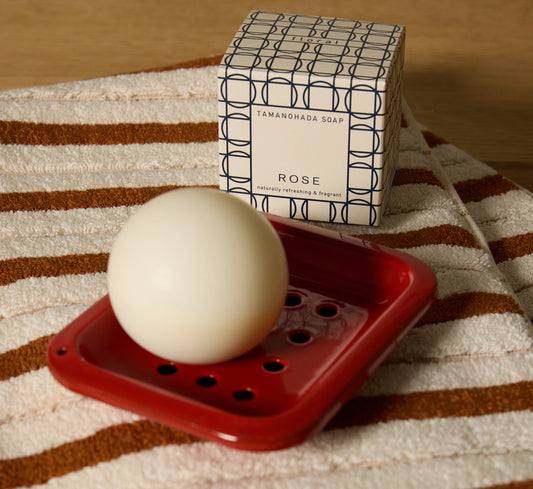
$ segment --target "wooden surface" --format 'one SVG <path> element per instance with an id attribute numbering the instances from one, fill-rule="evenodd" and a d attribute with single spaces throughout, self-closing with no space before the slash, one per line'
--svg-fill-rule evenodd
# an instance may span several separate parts
<path id="1" fill-rule="evenodd" d="M 173 64 L 181 61 L 223 53 L 239 25 L 251 9 L 338 17 L 407 25 L 404 93 L 417 119 L 445 139 L 490 165 L 526 188 L 533 190 L 533 47 L 529 30 L 533 22 L 533 5 L 530 0 L 511 0 L 505 3 L 493 0 L 383 0 L 378 2 L 366 0 L 299 0 L 295 1 L 231 0 L 88 0 L 0 0 L 0 90 L 95 77 Z"/>

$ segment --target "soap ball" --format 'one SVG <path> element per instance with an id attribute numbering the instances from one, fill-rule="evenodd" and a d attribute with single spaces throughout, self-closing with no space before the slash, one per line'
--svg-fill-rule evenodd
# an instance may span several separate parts
<path id="1" fill-rule="evenodd" d="M 244 354 L 262 341 L 275 325 L 285 301 L 288 284 L 288 264 L 281 240 L 269 221 L 247 203 L 229 194 L 215 189 L 189 188 L 171 191 L 155 198 L 139 208 L 130 218 L 119 233 L 111 250 L 108 265 L 108 290 L 113 311 L 125 332 L 138 344 L 153 354 L 177 363 L 208 364 L 222 362 Z"/>

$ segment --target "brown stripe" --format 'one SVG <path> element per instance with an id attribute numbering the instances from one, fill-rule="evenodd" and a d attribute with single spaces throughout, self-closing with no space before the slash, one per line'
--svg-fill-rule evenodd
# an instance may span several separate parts
<path id="1" fill-rule="evenodd" d="M 393 181 L 393 185 L 397 186 L 409 184 L 424 184 L 435 185 L 444 188 L 443 184 L 437 178 L 432 171 L 426 169 L 414 168 L 401 168 L 396 171 Z"/>
<path id="2" fill-rule="evenodd" d="M 353 235 L 356 237 L 383 245 L 396 248 L 410 248 L 428 245 L 437 245 L 441 244 L 481 249 L 474 235 L 464 228 L 454 225 L 444 224 L 439 226 L 427 227 L 419 230 L 397 233 L 383 233 L 364 235 Z"/>
<path id="3" fill-rule="evenodd" d="M 461 199 L 465 203 L 474 202 L 478 202 L 486 198 L 503 194 L 513 190 L 517 190 L 520 188 L 511 181 L 499 174 L 493 175 L 478 179 L 474 179 L 456 183 L 454 186 Z"/>
<path id="4" fill-rule="evenodd" d="M 533 478 L 528 480 L 520 481 L 515 481 L 508 483 L 501 484 L 489 486 L 485 486 L 479 489 L 533 489 Z"/>
<path id="5" fill-rule="evenodd" d="M 469 417 L 523 410 L 533 409 L 533 382 L 520 382 L 514 384 L 476 388 L 457 389 L 351 399 L 327 426 L 327 430 L 398 420 L 441 418 L 464 416 Z M 41 484 L 54 477 L 59 477 L 86 467 L 113 460 L 122 455 L 151 449 L 152 447 L 198 442 L 200 439 L 150 421 L 139 421 L 133 423 L 117 425 L 103 429 L 89 437 L 64 444 L 35 455 L 0 461 L 0 487 L 5 489 L 21 486 Z"/>
<path id="6" fill-rule="evenodd" d="M 55 210 L 65 210 L 83 208 L 99 208 L 140 205 L 162 193 L 182 187 L 174 185 L 166 185 L 168 186 L 131 188 L 121 187 L 95 189 L 41 192 L 31 192 L 9 193 L 0 194 L 0 212 Z M 210 188 L 219 188 L 216 186 L 206 186 Z"/>
<path id="7" fill-rule="evenodd" d="M 488 243 L 493 256 L 496 262 L 499 263 L 528 255 L 533 254 L 533 233 L 530 233 L 504 238 L 494 241 Z"/>
<path id="8" fill-rule="evenodd" d="M 533 409 L 533 382 L 523 381 L 512 384 L 473 388 L 464 388 L 413 393 L 402 395 L 393 395 L 370 397 L 356 397 L 351 399 L 336 416 L 329 425 L 329 429 L 340 428 L 399 420 L 440 418 L 455 417 L 470 417 Z"/>
<path id="9" fill-rule="evenodd" d="M 435 147 L 442 144 L 449 144 L 446 140 L 430 131 L 426 130 L 425 129 L 422 133 L 422 134 L 426 142 L 430 148 L 434 148 Z"/>
<path id="10" fill-rule="evenodd" d="M 429 310 L 417 325 L 429 324 L 468 318 L 481 315 L 490 314 L 514 313 L 523 315 L 523 311 L 513 298 L 507 295 L 494 293 L 482 292 L 471 292 L 467 293 L 454 294 L 445 298 L 436 300 Z"/>
<path id="11" fill-rule="evenodd" d="M 125 454 L 138 452 L 154 447 L 197 442 L 198 438 L 159 424 L 146 420 L 142 420 L 131 423 L 116 425 L 100 430 L 91 436 L 55 447 L 39 454 L 0 461 L 0 488 L 5 489 L 42 484 L 54 477 L 59 477 L 99 463 L 113 460 Z"/>
<path id="12" fill-rule="evenodd" d="M 158 67 L 146 70 L 138 71 L 128 74 L 143 73 L 158 72 L 171 71 L 179 69 L 203 68 L 210 66 L 217 66 L 220 64 L 223 55 L 219 54 L 211 57 L 207 57 L 178 63 L 162 67 Z"/>
<path id="13" fill-rule="evenodd" d="M 209 142 L 218 140 L 218 126 L 216 122 L 183 123 L 175 124 L 153 123 L 92 124 L 54 124 L 14 121 L 0 121 L 0 144 L 45 145 L 101 145 L 124 144 L 173 143 Z"/>
<path id="14" fill-rule="evenodd" d="M 22 279 L 33 277 L 54 277 L 72 274 L 83 274 L 105 272 L 107 268 L 108 253 L 96 253 L 94 254 L 76 254 L 48 257 L 50 256 L 38 257 L 24 257 L 5 260 L 0 262 L 0 286 L 4 286 Z"/>
<path id="15" fill-rule="evenodd" d="M 401 117 L 401 121 L 400 125 L 402 128 L 406 128 L 408 127 L 408 123 L 406 119 L 404 114 L 402 112 Z"/>
<path id="16" fill-rule="evenodd" d="M 17 348 L 6 352 L 0 355 L 0 381 L 2 381 L 46 366 L 46 351 L 49 343 L 55 334 L 53 334 L 41 337 Z"/>

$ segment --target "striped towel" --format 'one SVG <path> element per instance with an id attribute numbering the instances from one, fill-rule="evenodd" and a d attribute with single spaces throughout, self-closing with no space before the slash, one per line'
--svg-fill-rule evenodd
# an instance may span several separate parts
<path id="1" fill-rule="evenodd" d="M 390 488 L 523 488 L 533 486 L 533 220 L 533 195 L 419 125 L 404 102 L 400 159 L 383 225 L 378 228 L 321 224 L 326 227 L 404 250 L 427 263 L 436 274 L 440 289 L 436 303 L 322 433 L 300 445 L 281 451 L 257 453 L 235 450 L 194 437 L 65 389 L 51 376 L 44 359 L 49 339 L 106 293 L 106 260 L 114 236 L 137 206 L 163 191 L 182 186 L 217 186 L 218 180 L 216 73 L 217 57 L 165 69 L 0 93 L 0 487 L 95 488 Z"/>

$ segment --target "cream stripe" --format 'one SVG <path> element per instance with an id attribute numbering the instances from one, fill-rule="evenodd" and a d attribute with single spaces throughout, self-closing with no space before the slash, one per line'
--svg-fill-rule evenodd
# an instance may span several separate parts
<path id="1" fill-rule="evenodd" d="M 218 142 L 213 142 L 203 143 L 171 144 L 163 143 L 149 144 L 114 145 L 58 146 L 20 145 L 0 145 L 0 168 L 3 172 L 19 175 L 25 175 L 29 173 L 38 173 L 71 172 L 84 175 L 91 172 L 141 170 L 180 168 L 211 167 L 218 166 Z"/>
<path id="2" fill-rule="evenodd" d="M 0 98 L 13 102 L 26 99 L 41 100 L 95 101 L 110 100 L 142 100 L 181 99 L 216 97 L 216 75 L 217 67 L 210 66 L 203 68 L 162 72 L 112 76 L 88 80 L 69 82 L 46 86 L 23 88 L 0 92 Z"/>
<path id="3" fill-rule="evenodd" d="M 513 190 L 500 195 L 489 197 L 477 202 L 470 202 L 466 205 L 468 209 L 482 230 L 486 226 L 494 225 L 495 221 L 515 223 L 519 222 L 523 219 L 529 217 L 525 222 L 527 227 L 531 221 L 531 217 L 532 197 L 527 193 L 520 190 Z"/>
<path id="4" fill-rule="evenodd" d="M 63 405 L 80 401 L 85 397 L 67 389 L 54 379 L 47 368 L 42 368 L 24 374 L 0 383 L 0 423 L 13 422 L 29 417 L 51 412 Z"/>
<path id="5" fill-rule="evenodd" d="M 419 150 L 404 149 L 399 152 L 399 156 L 397 166 L 399 168 L 418 169 L 431 170 L 428 166 L 427 160 L 427 156 Z M 402 135 L 404 134 L 402 131 Z"/>
<path id="6" fill-rule="evenodd" d="M 58 277 L 44 277 L 24 279 L 0 288 L 0 316 L 6 318 L 47 308 L 77 304 L 92 304 L 107 293 L 106 273 L 98 273 L 97 274 L 69 275 Z"/>
<path id="7" fill-rule="evenodd" d="M 216 489 L 313 489 L 343 489 L 394 488 L 403 489 L 426 488 L 429 480 L 433 489 L 457 489 L 461 487 L 486 487 L 490 485 L 503 484 L 533 478 L 531 461 L 533 454 L 529 451 L 489 455 L 480 454 L 458 457 L 443 457 L 422 461 L 406 460 L 399 464 L 381 466 L 345 469 L 337 467 L 329 472 L 319 466 L 316 471 L 308 470 L 295 475 L 266 477 L 254 475 L 248 479 L 242 470 L 236 473 L 243 475 L 239 480 L 217 481 Z M 33 489 L 70 489 L 74 487 L 82 487 L 86 489 L 102 489 L 102 481 L 111 481 L 114 487 L 132 489 L 141 487 L 133 478 L 139 474 L 145 455 L 144 453 L 136 455 L 132 454 L 107 464 L 103 464 L 50 480 L 46 485 L 32 486 Z M 142 489 L 168 489 L 170 483 L 174 489 L 209 489 L 214 487 L 211 482 L 205 482 L 205 475 L 198 481 L 183 481 L 172 469 L 173 457 L 181 457 L 181 452 L 176 453 L 173 447 L 157 448 L 150 452 L 151 468 L 147 464 L 144 470 L 150 474 L 149 481 L 146 475 L 142 484 Z M 118 473 L 122 472 L 133 475 L 119 479 Z M 446 474 L 446 477 L 435 477 L 435 474 Z M 160 467 L 165 463 L 170 465 L 164 469 Z M 195 451 L 198 447 L 187 447 Z"/>
<path id="8" fill-rule="evenodd" d="M 97 487 L 103 480 L 111 487 L 137 488 L 141 480 L 146 488 L 161 488 L 171 486 L 176 488 L 239 487 L 293 488 L 292 481 L 305 477 L 306 488 L 331 487 L 332 474 L 348 476 L 340 487 L 387 487 L 367 484 L 379 474 L 394 479 L 393 487 L 414 487 L 412 478 L 398 479 L 404 468 L 407 478 L 414 471 L 419 473 L 422 488 L 430 479 L 432 487 L 455 488 L 463 486 L 465 479 L 484 483 L 533 476 L 533 468 L 527 462 L 533 448 L 533 438 L 525 427 L 533 424 L 533 412 L 524 411 L 472 418 L 456 418 L 393 422 L 322 433 L 300 446 L 279 452 L 250 453 L 232 450 L 210 443 L 160 447 L 126 456 L 49 481 L 46 487 L 60 488 L 81 486 L 88 488 Z M 519 462 L 508 467 L 494 462 L 511 461 L 510 454 L 517 457 Z M 434 477 L 434 470 L 445 465 L 447 477 Z M 472 465 L 473 459 L 481 463 Z M 524 463 L 523 452 L 527 455 Z"/>
<path id="9" fill-rule="evenodd" d="M 99 430 L 116 424 L 132 422 L 142 418 L 132 413 L 89 398 L 82 398 L 77 402 L 63 405 L 51 411 L 15 422 L 0 424 L 0 439 L 11 440 L 9 445 L 0 443 L 0 457 L 9 458 L 21 457 L 36 454 L 61 444 L 66 443 L 89 436 Z"/>
<path id="10" fill-rule="evenodd" d="M 77 235 L 72 236 L 66 235 L 58 237 L 34 237 L 30 236 L 23 238 L 0 241 L 0 260 L 22 257 L 59 256 L 71 254 L 84 254 L 106 252 L 110 251 L 115 235 L 113 234 L 102 234 L 94 235 L 84 234 L 83 236 Z"/>
<path id="11" fill-rule="evenodd" d="M 408 212 L 425 210 L 430 212 L 434 209 L 446 209 L 457 212 L 457 210 L 446 190 L 433 186 L 414 184 L 410 184 L 397 187 L 392 186 L 386 210 L 387 215 L 393 215 L 404 214 Z"/>
<path id="12" fill-rule="evenodd" d="M 181 186 L 194 185 L 218 185 L 218 168 L 197 168 L 185 169 L 147 170 L 143 171 L 135 170 L 108 172 L 84 173 L 30 174 L 21 179 L 19 175 L 4 175 L 0 181 L 0 192 L 21 192 L 46 191 L 81 190 L 96 188 L 121 187 L 135 187 L 175 185 Z"/>
<path id="13" fill-rule="evenodd" d="M 492 268 L 492 264 L 486 252 L 480 249 L 466 248 L 458 246 L 442 245 L 432 245 L 430 246 L 423 246 L 416 248 L 405 249 L 404 251 L 416 257 L 430 266 L 435 272 L 446 271 L 452 269 L 470 271 L 475 271 L 489 273 L 493 272 Z"/>
<path id="14" fill-rule="evenodd" d="M 395 394 L 407 394 L 413 392 L 421 392 L 459 388 L 488 387 L 494 385 L 515 383 L 525 380 L 533 380 L 533 345 L 522 338 L 518 338 L 516 348 L 529 346 L 530 350 L 518 352 L 511 350 L 507 353 L 499 353 L 492 357 L 483 355 L 475 357 L 463 357 L 459 360 L 438 361 L 421 364 L 416 362 L 420 355 L 410 358 L 404 355 L 404 364 L 398 361 L 402 354 L 397 355 L 395 350 L 392 354 L 369 378 L 354 397 L 360 397 Z M 513 343 L 507 338 L 507 344 Z"/>
<path id="15" fill-rule="evenodd" d="M 56 333 L 60 331 L 81 314 L 92 304 L 78 305 L 49 308 L 10 318 L 0 319 L 0 354 L 12 349 L 15 349 L 41 337 Z"/>
<path id="16" fill-rule="evenodd" d="M 516 258 L 515 259 L 500 263 L 498 266 L 503 273 L 507 276 L 513 289 L 518 291 L 533 284 L 533 254 L 532 254 Z"/>
<path id="17" fill-rule="evenodd" d="M 1 120 L 59 124 L 102 124 L 159 122 L 160 123 L 171 123 L 213 121 L 217 121 L 216 99 L 169 100 L 129 101 L 84 101 L 56 100 L 52 101 L 28 100 L 14 102 L 10 100 L 4 100 L 0 99 L 0 116 Z"/>
<path id="18" fill-rule="evenodd" d="M 429 154 L 429 150 L 423 139 L 413 126 L 406 128 L 401 128 L 400 132 L 399 147 L 400 152 L 407 151 L 411 151 L 425 154 Z"/>
<path id="19" fill-rule="evenodd" d="M 521 235 L 533 231 L 533 213 L 531 207 L 529 207 L 518 212 L 513 211 L 512 215 L 504 217 L 495 221 L 485 221 L 479 226 L 488 241 L 494 241 L 505 238 Z M 473 216 L 477 218 L 480 216 Z"/>
<path id="20" fill-rule="evenodd" d="M 453 184 L 464 181 L 470 180 L 474 180 L 497 174 L 497 171 L 485 164 L 473 158 L 463 151 L 451 145 L 440 145 L 435 147 L 431 150 L 434 157 L 436 157 L 446 172 Z"/>
<path id="21" fill-rule="evenodd" d="M 531 325 L 522 315 L 511 313 L 487 314 L 440 323 L 436 325 L 426 325 L 413 328 L 403 340 L 394 349 L 386 361 L 406 361 L 440 359 L 461 356 L 477 356 L 494 355 L 533 348 L 532 339 Z"/>
<path id="22" fill-rule="evenodd" d="M 531 284 L 523 290 L 517 292 L 517 295 L 522 304 L 524 304 L 524 309 L 528 317 L 533 321 L 533 284 Z"/>
<path id="23" fill-rule="evenodd" d="M 80 235 L 92 234 L 117 233 L 132 213 L 136 210 L 138 206 L 125 207 L 74 209 L 63 211 L 48 211 L 5 213 L 0 213 L 0 228 L 3 239 L 16 239 L 31 236 L 37 237 L 44 236 Z"/>
<path id="24" fill-rule="evenodd" d="M 396 465 L 379 466 L 348 469 L 337 468 L 326 474 L 310 472 L 290 477 L 287 481 L 281 477 L 267 478 L 242 479 L 237 481 L 217 483 L 216 489 L 247 489 L 252 486 L 256 489 L 327 489 L 333 488 L 344 489 L 392 488 L 404 489 L 427 488 L 429 480 L 433 489 L 457 489 L 461 487 L 484 487 L 532 479 L 531 461 L 533 454 L 530 450 L 492 455 L 483 454 L 443 457 L 420 461 L 411 461 L 407 459 Z M 156 483 L 147 487 L 153 489 L 161 487 Z M 446 476 L 435 477 L 436 474 L 446 474 Z M 201 486 L 206 489 L 213 486 L 209 485 Z M 52 484 L 50 487 L 65 487 Z M 179 485 L 174 487 L 188 487 Z"/>
<path id="25" fill-rule="evenodd" d="M 440 298 L 449 296 L 455 293 L 480 292 L 484 292 L 506 294 L 511 293 L 507 284 L 502 282 L 498 276 L 485 270 L 463 270 L 452 269 L 448 270 L 435 272 L 438 282 L 438 297 Z"/>
<path id="26" fill-rule="evenodd" d="M 328 489 L 333 487 L 337 489 L 397 488 L 402 489 L 427 488 L 428 481 L 431 481 L 431 487 L 437 489 L 456 489 L 460 487 L 486 487 L 485 483 L 500 484 L 523 479 L 528 480 L 531 476 L 529 465 L 532 454 L 528 451 L 515 454 L 482 455 L 467 455 L 458 459 L 454 457 L 445 457 L 424 461 L 405 461 L 398 465 L 388 466 L 376 466 L 371 468 L 335 469 L 326 475 L 310 472 L 292 477 L 286 481 L 281 478 L 263 478 L 250 480 L 246 479 L 216 484 L 217 489 L 247 489 L 253 483 L 254 489 Z M 446 477 L 435 477 L 435 474 L 446 474 Z M 212 485 L 201 486 L 206 488 Z"/>

